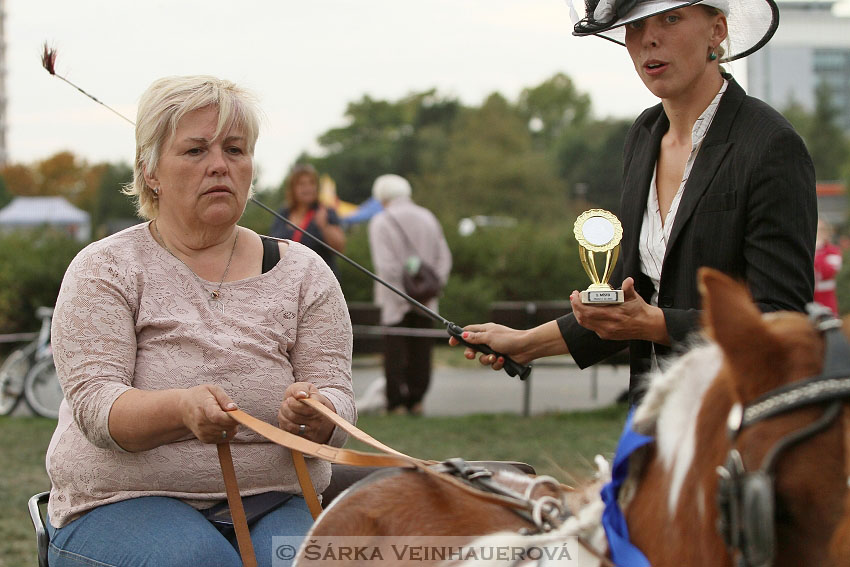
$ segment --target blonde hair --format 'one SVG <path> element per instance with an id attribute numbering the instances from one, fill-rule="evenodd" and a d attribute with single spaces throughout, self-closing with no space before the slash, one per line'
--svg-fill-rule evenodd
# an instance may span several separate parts
<path id="1" fill-rule="evenodd" d="M 215 136 L 228 129 L 235 127 L 243 131 L 247 141 L 247 151 L 252 157 L 259 132 L 260 113 L 255 97 L 248 91 L 229 81 L 210 76 L 174 76 L 161 78 L 152 83 L 140 98 L 136 124 L 136 151 L 133 182 L 124 187 L 124 193 L 136 197 L 138 215 L 145 219 L 154 219 L 158 213 L 158 199 L 145 180 L 145 172 L 155 172 L 165 144 L 174 133 L 181 118 L 188 113 L 211 106 L 218 109 L 218 120 Z"/>

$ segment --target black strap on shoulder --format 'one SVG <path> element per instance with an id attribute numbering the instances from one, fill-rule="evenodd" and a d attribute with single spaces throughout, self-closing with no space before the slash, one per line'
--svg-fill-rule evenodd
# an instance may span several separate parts
<path id="1" fill-rule="evenodd" d="M 275 267 L 280 260 L 279 240 L 265 236 L 261 236 L 263 244 L 263 250 L 262 273 L 266 273 Z"/>

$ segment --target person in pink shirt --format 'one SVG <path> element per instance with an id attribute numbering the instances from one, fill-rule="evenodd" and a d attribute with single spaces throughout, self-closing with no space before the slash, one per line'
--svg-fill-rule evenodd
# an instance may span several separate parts
<path id="1" fill-rule="evenodd" d="M 830 308 L 838 316 L 838 304 L 836 292 L 836 278 L 842 266 L 842 250 L 832 242 L 833 234 L 832 226 L 825 219 L 819 219 L 817 230 L 816 247 L 814 260 L 815 280 L 814 300 L 819 303 Z"/>
<path id="2" fill-rule="evenodd" d="M 136 130 L 135 181 L 124 191 L 136 197 L 140 216 L 149 220 L 91 244 L 78 254 L 66 272 L 56 304 L 52 329 L 55 362 L 64 397 L 45 461 L 52 486 L 48 508 L 49 558 L 50 566 L 87 565 L 139 566 L 242 565 L 233 535 L 206 517 L 227 497 L 215 444 L 229 441 L 246 510 L 262 499 L 264 515 L 254 518 L 251 533 L 259 566 L 288 565 L 284 558 L 274 561 L 272 539 L 278 536 L 303 537 L 312 523 L 289 452 L 250 431 L 239 430 L 227 410 L 239 408 L 262 420 L 316 442 L 342 446 L 347 435 L 297 399 L 309 395 L 352 423 L 356 420 L 351 379 L 352 329 L 342 292 L 330 268 L 316 253 L 299 243 L 263 237 L 237 224 L 252 189 L 254 148 L 258 136 L 259 114 L 251 95 L 230 81 L 204 76 L 167 77 L 154 82 L 140 98 Z M 308 469 L 319 493 L 330 483 L 330 463 L 309 458 Z"/>

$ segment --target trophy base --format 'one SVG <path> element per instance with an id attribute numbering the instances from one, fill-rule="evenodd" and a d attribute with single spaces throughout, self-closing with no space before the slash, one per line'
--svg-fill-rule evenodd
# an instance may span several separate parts
<path id="1" fill-rule="evenodd" d="M 586 304 L 601 305 L 605 305 L 620 304 L 624 302 L 623 290 L 607 289 L 609 290 L 588 290 L 582 291 L 580 295 L 582 303 Z"/>

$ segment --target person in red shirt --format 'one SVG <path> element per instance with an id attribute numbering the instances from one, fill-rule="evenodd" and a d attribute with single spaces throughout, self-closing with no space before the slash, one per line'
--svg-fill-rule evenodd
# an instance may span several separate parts
<path id="1" fill-rule="evenodd" d="M 838 306 L 836 292 L 836 277 L 842 266 L 842 250 L 832 242 L 833 230 L 831 225 L 823 219 L 819 219 L 817 231 L 815 258 L 814 256 L 815 282 L 814 300 L 819 303 L 830 308 L 837 316 Z"/>

